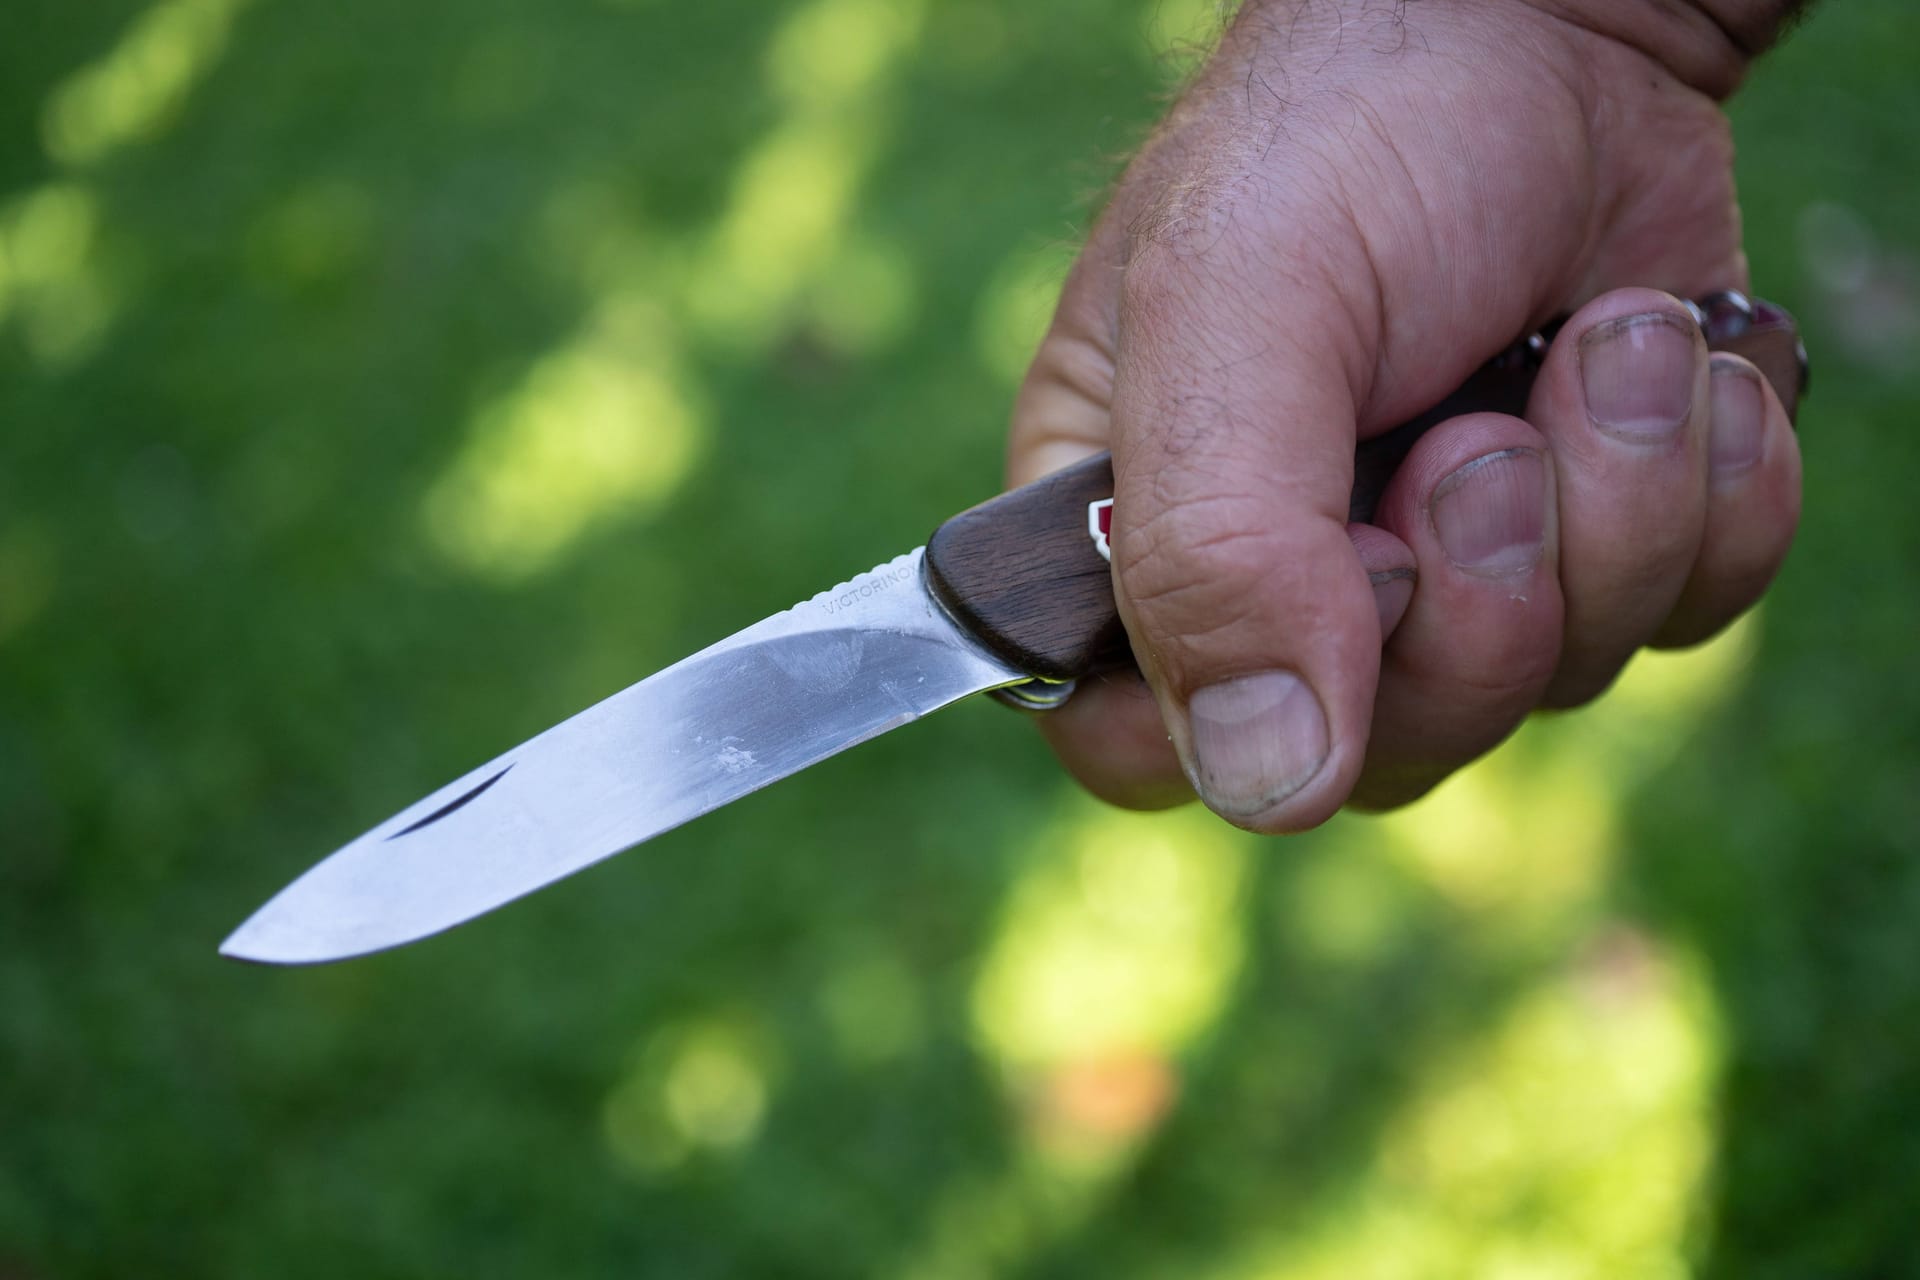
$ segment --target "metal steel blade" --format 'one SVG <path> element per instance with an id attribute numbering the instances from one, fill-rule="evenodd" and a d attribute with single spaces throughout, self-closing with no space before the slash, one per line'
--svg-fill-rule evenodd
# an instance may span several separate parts
<path id="1" fill-rule="evenodd" d="M 289 964 L 337 960 L 405 943 L 454 926 L 719 807 L 809 765 L 966 696 L 1026 679 L 968 638 L 928 596 L 917 549 L 679 662 L 575 716 L 433 793 L 328 857 L 278 894 L 226 940 L 220 951 L 237 959 Z"/>

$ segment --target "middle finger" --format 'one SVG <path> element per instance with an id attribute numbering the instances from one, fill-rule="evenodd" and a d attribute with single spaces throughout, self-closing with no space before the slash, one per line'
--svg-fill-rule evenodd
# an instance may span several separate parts
<path id="1" fill-rule="evenodd" d="M 1532 393 L 1526 416 L 1549 440 L 1554 458 L 1560 516 L 1560 580 L 1566 608 L 1561 663 L 1546 693 L 1545 706 L 1581 705 L 1605 690 L 1628 659 L 1658 632 L 1682 594 L 1702 543 L 1707 509 L 1708 351 L 1689 309 L 1672 296 L 1647 289 L 1623 289 L 1605 295 L 1578 311 L 1555 339 Z"/>

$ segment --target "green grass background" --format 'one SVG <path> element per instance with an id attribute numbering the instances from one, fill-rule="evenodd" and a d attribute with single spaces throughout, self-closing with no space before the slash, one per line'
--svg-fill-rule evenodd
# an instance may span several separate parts
<path id="1" fill-rule="evenodd" d="M 1755 278 L 1803 317 L 1816 358 L 1802 540 L 1760 619 L 1705 655 L 1638 670 L 1607 707 L 1539 727 L 1419 809 L 1276 845 L 1197 817 L 1123 818 L 1075 797 L 1031 732 L 998 707 L 971 704 L 884 739 L 443 939 L 352 965 L 284 973 L 218 961 L 218 939 L 308 861 L 479 760 L 680 655 L 905 548 L 996 486 L 1011 378 L 1096 192 L 1154 115 L 1204 10 L 1116 0 L 740 3 L 10 0 L 0 20 L 0 1276 L 1739 1276 L 1920 1276 L 1920 604 L 1917 15 L 1905 0 L 1837 0 L 1763 67 L 1735 106 Z"/>

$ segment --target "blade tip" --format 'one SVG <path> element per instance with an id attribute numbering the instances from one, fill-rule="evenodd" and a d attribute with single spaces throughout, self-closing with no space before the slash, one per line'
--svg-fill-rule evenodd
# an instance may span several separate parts
<path id="1" fill-rule="evenodd" d="M 218 955 L 225 959 L 247 964 L 277 966 L 282 966 L 288 963 L 275 958 L 249 952 L 228 943 L 223 943 L 218 950 Z"/>
<path id="2" fill-rule="evenodd" d="M 218 954 L 224 958 L 245 963 L 283 967 L 319 964 L 346 958 L 352 953 L 314 949 L 309 938 L 303 946 L 300 940 L 263 926 L 257 915 L 239 927 L 219 945 Z"/>
<path id="3" fill-rule="evenodd" d="M 245 938 L 247 931 L 243 925 L 218 946 L 218 954 L 223 958 L 243 963 L 277 965 L 289 962 L 260 949 Z"/>

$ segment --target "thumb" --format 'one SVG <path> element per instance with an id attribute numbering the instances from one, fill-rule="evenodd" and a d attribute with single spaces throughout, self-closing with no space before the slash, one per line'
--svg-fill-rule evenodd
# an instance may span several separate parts
<path id="1" fill-rule="evenodd" d="M 1134 648 L 1188 778 L 1209 807 L 1236 824 L 1268 833 L 1306 829 L 1332 816 L 1353 789 L 1363 763 L 1379 665 L 1381 626 L 1369 578 L 1345 529 L 1356 436 L 1356 373 L 1373 367 L 1373 330 L 1322 276 L 1279 269 L 1270 245 L 1236 262 L 1231 236 L 1209 239 L 1202 254 L 1176 240 L 1150 240 L 1135 246 L 1120 286 L 1111 423 L 1116 482 L 1112 547 L 1116 596 Z"/>

